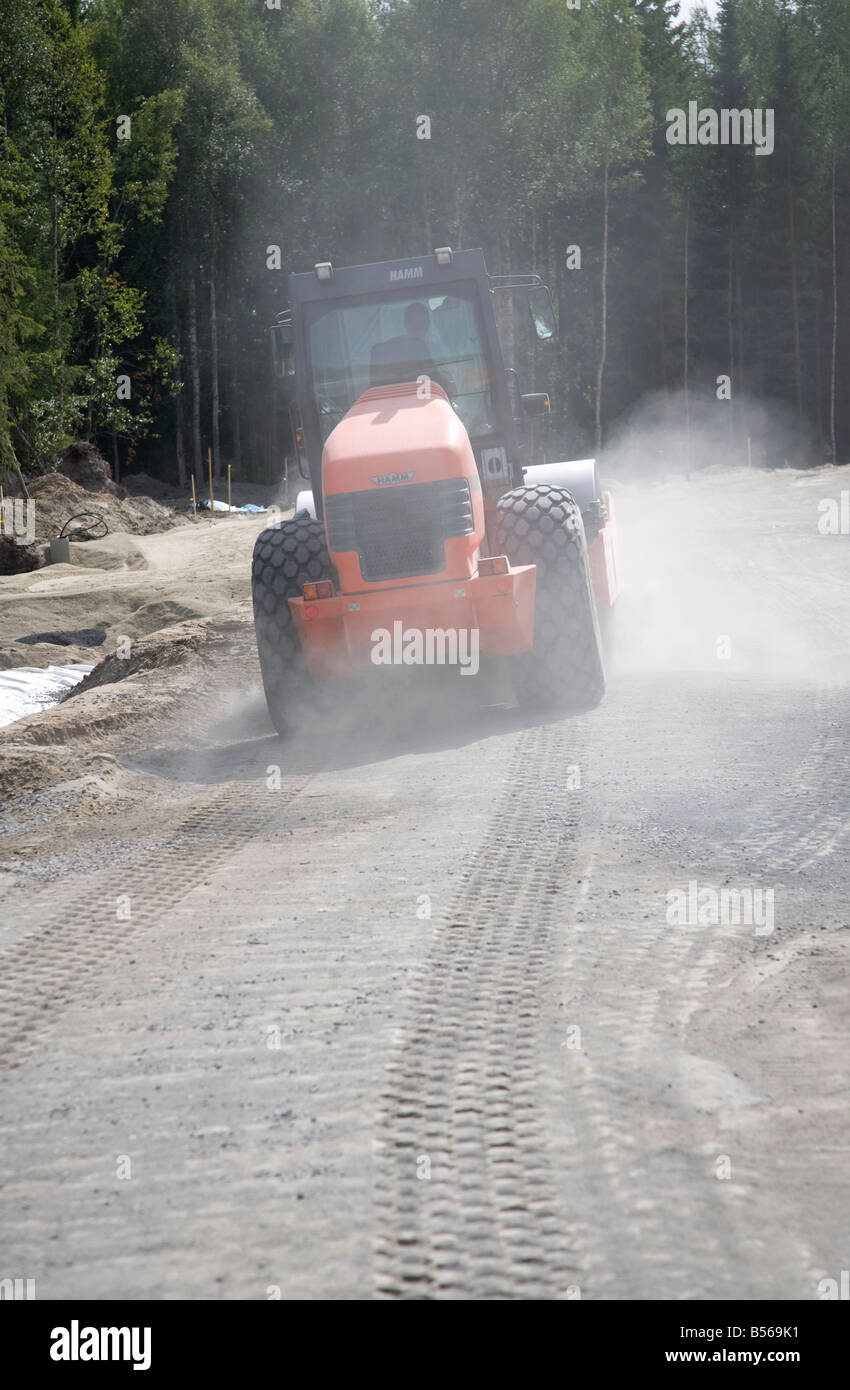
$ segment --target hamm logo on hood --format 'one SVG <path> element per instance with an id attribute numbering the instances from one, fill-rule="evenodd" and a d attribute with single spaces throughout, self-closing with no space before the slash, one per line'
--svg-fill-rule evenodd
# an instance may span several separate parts
<path id="1" fill-rule="evenodd" d="M 424 278 L 424 267 L 418 266 L 395 270 L 389 272 L 389 278 L 390 282 L 414 280 Z"/>
<path id="2" fill-rule="evenodd" d="M 414 471 L 410 471 L 402 473 L 396 472 L 385 475 L 371 476 L 370 480 L 377 486 L 384 486 L 394 484 L 410 482 L 414 476 Z"/>

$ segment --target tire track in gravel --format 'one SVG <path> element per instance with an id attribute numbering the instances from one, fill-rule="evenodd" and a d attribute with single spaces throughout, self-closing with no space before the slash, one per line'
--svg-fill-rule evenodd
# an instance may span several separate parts
<path id="1" fill-rule="evenodd" d="M 434 915 L 454 898 L 465 867 L 490 824 L 492 785 L 498 786 L 519 734 L 511 717 L 475 715 L 465 725 L 435 717 L 434 747 L 420 754 L 371 723 L 324 759 L 331 764 L 238 853 L 222 858 L 167 915 L 104 967 L 21 1068 L 3 1079 L 3 1225 L 6 1268 L 34 1269 L 45 1297 L 189 1297 L 264 1298 L 269 1281 L 281 1287 L 283 1298 L 367 1298 L 372 1289 L 372 1125 L 393 1029 L 404 1016 L 404 988 L 430 942 L 435 924 L 415 912 L 420 891 L 434 894 Z M 114 1181 L 114 1153 L 133 1155 L 133 1186 Z M 280 1048 L 268 1046 L 268 1024 L 280 1028 Z M 183 786 L 189 768 L 174 766 Z"/>
<path id="2" fill-rule="evenodd" d="M 721 1010 L 725 980 L 741 953 L 740 928 L 725 925 L 708 931 L 684 931 L 665 925 L 662 895 L 651 912 L 636 920 L 594 922 L 592 955 L 574 945 L 564 963 L 573 992 L 570 1003 L 573 1015 L 593 1017 L 590 1048 L 572 1057 L 574 1154 L 593 1154 L 598 1171 L 594 1184 L 600 1221 L 591 1233 L 585 1224 L 581 1245 L 591 1296 L 684 1298 L 760 1296 L 780 1268 L 797 1271 L 800 1285 L 783 1296 L 803 1296 L 803 1273 L 811 1264 L 810 1251 L 800 1235 L 784 1228 L 757 1235 L 750 1229 L 742 1206 L 746 1181 L 757 1182 L 752 1172 L 739 1172 L 736 1185 L 711 1181 L 706 1135 L 713 1131 L 723 1091 L 733 1109 L 759 1103 L 715 1057 L 699 1057 L 687 1040 L 690 1017 L 710 1001 Z M 742 883 L 742 860 L 749 882 L 755 868 L 763 879 L 798 863 L 801 845 L 811 845 L 822 833 L 822 799 L 828 811 L 847 784 L 835 755 L 836 703 L 820 691 L 808 750 L 759 803 L 761 836 L 743 827 L 735 837 L 694 845 L 694 858 L 704 867 L 693 877 Z M 696 1113 L 676 1118 L 675 1147 L 654 1151 L 634 1133 L 634 1112 L 625 1102 L 641 1083 L 663 1124 L 666 1086 L 697 1097 Z M 804 832 L 798 835 L 800 800 L 790 793 L 797 787 L 807 788 Z M 604 799 L 592 797 L 586 811 L 592 821 L 604 813 Z M 628 756 L 628 739 L 610 751 L 616 762 L 624 763 Z M 765 1233 L 773 1243 L 773 1269 L 765 1257 Z M 663 1183 L 653 1179 L 653 1167 L 666 1174 Z M 573 1163 L 573 1181 L 580 1186 L 579 1164 Z M 684 1222 L 692 1233 L 689 1242 L 681 1239 Z M 610 1212 L 619 1213 L 612 1228 Z"/>
<path id="3" fill-rule="evenodd" d="M 667 926 L 663 891 L 614 920 L 594 921 L 591 949 L 575 934 L 565 964 L 570 1013 L 591 1018 L 591 1051 L 576 1052 L 567 1106 L 553 1084 L 540 998 L 554 959 L 559 925 L 552 905 L 576 904 L 576 876 L 601 858 L 592 826 L 605 820 L 605 797 L 564 798 L 562 785 L 548 786 L 553 804 L 544 812 L 529 794 L 528 769 L 578 760 L 578 724 L 528 733 L 512 769 L 514 804 L 498 808 L 495 823 L 414 994 L 413 1020 L 397 1048 L 380 1120 L 378 1202 L 383 1218 L 376 1254 L 378 1296 L 399 1298 L 574 1297 L 576 1280 L 590 1296 L 673 1297 L 802 1296 L 808 1251 L 798 1235 L 777 1218 L 763 1232 L 754 1227 L 745 1183 L 760 1186 L 752 1171 L 728 1185 L 714 1180 L 715 1130 L 723 1115 L 762 1102 L 723 1060 L 723 1049 L 698 1056 L 688 1028 L 690 1016 L 710 998 L 722 1009 L 723 978 L 743 955 L 735 928 L 685 934 Z M 793 681 L 770 690 L 774 719 L 767 740 L 798 724 L 797 706 L 809 715 L 809 734 L 777 778 L 776 764 L 716 711 L 716 728 L 729 739 L 719 761 L 732 787 L 747 789 L 738 764 L 742 756 L 775 780 L 745 811 L 743 825 L 705 829 L 686 847 L 692 873 L 711 883 L 728 871 L 736 880 L 803 868 L 836 846 L 845 834 L 846 757 L 841 738 L 841 698 L 832 689 Z M 804 628 L 806 597 L 764 575 L 769 605 Z M 656 724 L 660 711 L 649 708 L 614 735 L 614 760 L 629 758 L 629 732 Z M 674 727 L 692 728 L 695 712 L 685 699 L 680 711 L 663 701 L 659 716 Z M 714 687 L 715 698 L 726 699 L 734 720 L 741 692 Z M 521 1006 L 500 1025 L 496 1000 L 502 997 Z M 653 1148 L 647 1113 L 660 1118 L 661 1146 Z M 841 619 L 829 614 L 826 645 L 841 635 Z M 570 833 L 553 844 L 552 823 L 564 817 Z M 513 854 L 499 854 L 504 834 L 513 839 Z M 430 1181 L 417 1175 L 417 1162 L 431 1164 Z M 675 1085 L 678 1098 L 672 1105 L 664 1089 Z M 632 869 L 626 854 L 614 873 Z"/>
<path id="4" fill-rule="evenodd" d="M 799 872 L 833 850 L 846 836 L 849 829 L 847 791 L 850 768 L 847 751 L 846 728 L 847 695 L 844 691 L 821 687 L 812 692 L 812 741 L 806 756 L 796 766 L 785 784 L 776 786 L 772 795 L 763 799 L 752 808 L 754 828 L 739 838 L 735 848 L 750 855 L 755 869 L 766 873 Z"/>
<path id="5" fill-rule="evenodd" d="M 620 1217 L 601 1260 L 591 1249 L 589 1260 L 598 1294 L 617 1297 L 802 1296 L 814 1288 L 804 1220 L 789 1222 L 769 1210 L 769 1160 L 755 1159 L 747 1131 L 763 1135 L 772 1122 L 756 1115 L 740 1125 L 731 1124 L 748 1157 L 732 1183 L 716 1183 L 709 1164 L 723 1147 L 722 1135 L 736 1104 L 747 1116 L 749 1101 L 742 1085 L 735 1097 L 735 1057 L 714 1020 L 730 1008 L 730 1024 L 741 1027 L 723 993 L 733 976 L 754 977 L 764 961 L 777 960 L 775 939 L 743 940 L 735 927 L 680 933 L 669 927 L 651 947 L 651 972 L 641 968 L 641 948 L 630 929 L 594 922 L 596 957 L 591 976 L 579 949 L 567 964 L 584 986 L 579 998 L 591 1013 L 602 997 L 606 1039 L 592 1053 L 573 1056 L 579 1126 L 588 1115 L 587 1152 L 602 1153 L 609 1182 L 599 1198 L 600 1213 L 614 1193 Z M 761 781 L 743 826 L 717 818 L 715 833 L 695 836 L 684 875 L 708 884 L 771 885 L 782 879 L 796 892 L 788 912 L 791 942 L 784 954 L 791 962 L 800 948 L 793 919 L 818 922 L 818 883 L 805 875 L 847 840 L 847 812 L 846 688 L 816 684 L 816 675 L 838 679 L 846 665 L 847 615 L 824 573 L 806 569 L 818 589 L 785 580 L 772 536 L 761 567 L 732 562 L 728 571 L 741 586 L 744 637 L 787 634 L 790 652 L 778 654 L 790 680 L 750 691 L 765 704 Z M 667 1101 L 657 1073 L 677 1081 L 674 1068 L 704 1068 L 692 1081 L 702 1112 L 667 1125 L 668 1153 L 657 1147 L 649 1124 L 636 1144 L 625 1101 L 642 1084 L 646 1091 L 645 1109 L 663 1121 Z M 752 742 L 734 735 L 744 704 L 729 685 L 729 746 L 718 740 L 716 765 L 726 765 L 734 800 L 752 778 Z M 818 1096 L 817 1052 L 800 1050 L 789 1068 L 789 1085 L 777 1089 L 795 1115 L 794 1094 Z M 777 1031 L 776 1056 L 785 1059 L 782 1036 L 793 1020 L 783 1013 L 768 1020 Z M 685 1221 L 692 1228 L 694 1248 L 673 1259 Z M 717 549 L 705 551 L 703 571 L 711 574 Z M 683 710 L 682 728 L 694 727 L 693 711 Z M 802 570 L 797 556 L 784 568 L 797 576 Z M 670 1069 L 667 1052 L 677 1045 L 681 1052 Z M 761 1232 L 749 1202 L 767 1219 Z M 767 621 L 756 629 L 753 614 L 760 609 Z M 812 660 L 793 665 L 798 649 Z M 701 1181 L 693 1183 L 693 1165 L 702 1169 Z M 672 719 L 664 700 L 661 717 Z M 665 1178 L 653 1183 L 656 1167 Z M 613 954 L 618 970 L 607 969 Z"/>
<path id="6" fill-rule="evenodd" d="M 705 943 L 666 925 L 663 894 L 648 895 L 644 883 L 634 895 L 637 865 L 625 843 L 614 871 L 621 902 L 570 929 L 562 962 L 565 1024 L 581 1028 L 581 1047 L 564 1052 L 561 1086 L 553 1093 L 550 1114 L 560 1161 L 560 1178 L 571 1207 L 572 1226 L 583 1269 L 582 1297 L 696 1297 L 706 1288 L 706 1265 L 740 1269 L 740 1253 L 727 1230 L 718 1225 L 702 1167 L 695 1166 L 688 1142 L 688 1123 L 679 1116 L 676 1148 L 648 1148 L 642 1122 L 650 1105 L 663 1115 L 667 1081 L 659 1076 L 660 1039 L 670 1046 L 670 1001 L 688 990 L 691 970 L 698 969 Z M 605 826 L 611 776 L 646 788 L 652 756 L 634 740 L 634 727 L 649 729 L 658 695 L 637 689 L 618 710 L 611 701 L 603 746 L 591 750 L 597 774 L 603 759 L 605 776 L 589 776 L 583 811 L 583 856 L 606 859 L 599 851 L 596 827 Z M 665 720 L 677 728 L 690 709 L 690 693 L 668 690 Z M 701 1234 L 703 1241 L 684 1242 L 679 1226 L 683 1209 Z M 560 891 L 566 899 L 570 885 L 561 865 Z M 666 1171 L 665 1182 L 655 1181 L 653 1169 Z M 641 858 L 644 846 L 638 838 L 632 852 Z"/>
<path id="7" fill-rule="evenodd" d="M 575 875 L 574 842 L 579 813 L 579 802 L 564 803 L 552 818 L 550 769 L 563 766 L 565 752 L 577 767 L 583 763 L 587 721 L 532 729 L 521 736 L 492 825 L 469 870 L 454 906 L 438 930 L 432 953 L 413 989 L 412 1018 L 388 1064 L 389 1078 L 377 1122 L 377 1206 L 381 1227 L 376 1243 L 376 1293 L 388 1298 L 568 1298 L 577 1276 L 577 1255 L 558 1200 L 558 1187 L 547 1153 L 547 1132 L 539 1062 L 546 1025 L 538 1003 L 551 974 L 561 905 L 556 878 Z"/>
<path id="8" fill-rule="evenodd" d="M 69 902 L 63 886 L 40 892 L 24 916 L 34 928 L 13 947 L 0 953 L 0 1072 L 18 1065 L 43 1024 L 54 1021 L 57 1013 L 118 952 L 126 951 L 134 939 L 174 908 L 207 869 L 241 846 L 306 787 L 318 769 L 281 775 L 279 791 L 271 797 L 259 775 L 253 781 L 221 783 L 212 792 L 197 797 L 191 809 L 153 846 L 120 867 L 89 878 L 84 891 Z"/>
<path id="9" fill-rule="evenodd" d="M 632 731 L 650 724 L 655 691 L 630 693 L 627 717 L 608 708 L 593 726 L 587 719 L 526 731 L 515 756 L 506 795 L 414 992 L 411 1022 L 395 1051 L 379 1120 L 377 1295 L 392 1298 L 485 1298 L 602 1296 L 733 1297 L 765 1280 L 764 1242 L 748 1230 L 740 1209 L 742 1188 L 713 1182 L 704 1145 L 716 1106 L 759 1103 L 719 1060 L 691 1055 L 687 1020 L 729 968 L 729 929 L 706 936 L 672 929 L 666 922 L 663 891 L 593 925 L 592 933 L 573 922 L 564 967 L 564 1022 L 588 1020 L 590 1032 L 581 1050 L 566 1053 L 568 1100 L 555 1073 L 552 1023 L 544 1001 L 569 919 L 585 899 L 607 807 L 604 789 L 594 788 L 593 766 L 603 752 L 610 766 L 646 773 Z M 784 779 L 776 779 L 763 801 L 764 855 L 786 860 L 795 818 L 788 813 L 789 787 L 808 785 L 813 769 L 831 765 L 835 709 L 822 691 L 811 732 Z M 675 1119 L 676 1142 L 648 1155 L 633 1122 L 642 1087 L 657 1108 L 663 1125 L 667 1086 L 676 1084 L 686 1103 Z M 746 823 L 730 838 L 700 837 L 689 849 L 712 879 L 726 862 L 739 877 L 753 838 Z M 804 1269 L 806 1251 L 788 1233 L 772 1231 L 784 1268 Z M 590 760 L 588 787 L 573 791 L 550 771 Z M 664 716 L 674 726 L 692 710 L 686 689 Z M 714 718 L 722 724 L 725 692 L 713 689 Z M 684 1212 L 696 1238 L 684 1239 L 677 1225 Z M 813 825 L 806 838 L 818 834 L 817 798 L 812 798 Z M 655 1183 L 648 1160 L 667 1176 Z M 429 1179 L 416 1168 L 427 1160 Z"/>
<path id="10" fill-rule="evenodd" d="M 724 987 L 746 959 L 766 964 L 780 960 L 790 968 L 801 951 L 805 957 L 812 948 L 801 940 L 800 927 L 823 925 L 819 918 L 819 893 L 829 860 L 850 833 L 850 761 L 846 738 L 850 701 L 846 687 L 823 685 L 798 692 L 801 703 L 809 705 L 811 740 L 807 751 L 751 810 L 752 826 L 713 850 L 714 880 L 775 894 L 776 922 L 742 954 L 739 937 L 751 928 L 733 925 L 717 926 L 698 938 L 701 948 L 687 967 L 687 1020 L 708 1007 L 708 1001 L 722 999 Z M 788 1211 L 781 1234 L 792 1282 L 777 1282 L 772 1292 L 782 1298 L 812 1296 L 823 1273 L 805 1220 L 806 1206 Z M 791 1026 L 775 1019 L 774 1065 L 789 1070 L 790 1095 L 825 1098 L 830 1093 L 823 1074 L 823 1059 L 817 1051 L 792 1050 L 789 1057 L 783 1045 L 783 1030 Z M 761 1297 L 771 1279 L 777 1278 L 776 1251 L 745 1230 L 743 1207 L 729 1212 L 738 1249 L 748 1240 L 760 1259 Z M 754 1193 L 759 1188 L 763 1167 L 750 1156 L 744 1165 L 738 1164 L 737 1182 Z M 810 1171 L 817 1171 L 820 1147 L 810 1139 L 795 1156 Z M 836 970 L 840 971 L 840 945 L 835 944 Z M 833 621 L 828 622 L 833 636 L 839 635 Z M 828 944 L 817 948 L 818 955 L 829 949 Z M 802 1025 L 798 1008 L 796 1027 Z"/>
<path id="11" fill-rule="evenodd" d="M 850 832 L 850 814 L 845 795 L 850 767 L 846 748 L 845 687 L 824 678 L 827 668 L 839 675 L 846 660 L 848 618 L 842 602 L 832 609 L 826 601 L 832 591 L 824 588 L 823 576 L 802 565 L 799 555 L 791 555 L 786 537 L 772 538 L 772 549 L 777 552 L 768 571 L 763 567 L 745 568 L 740 562 L 732 568 L 740 582 L 761 589 L 760 602 L 792 636 L 805 633 L 817 654 L 817 663 L 823 678 L 811 683 L 811 746 L 782 787 L 774 787 L 751 807 L 749 832 L 736 843 L 736 848 L 746 849 L 762 870 L 776 872 L 800 870 L 835 848 Z M 784 570 L 818 580 L 814 591 L 784 578 Z M 716 852 L 721 856 L 727 841 L 717 843 Z"/>

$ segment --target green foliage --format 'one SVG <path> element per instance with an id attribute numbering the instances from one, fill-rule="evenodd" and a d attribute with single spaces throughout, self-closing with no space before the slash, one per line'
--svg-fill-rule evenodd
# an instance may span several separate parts
<path id="1" fill-rule="evenodd" d="M 531 350 L 525 340 L 507 343 L 526 377 L 551 390 L 563 448 L 582 449 L 592 440 L 600 353 L 603 232 L 607 228 L 607 350 L 602 429 L 648 392 L 681 386 L 686 338 L 691 387 L 707 392 L 716 373 L 733 367 L 740 385 L 767 399 L 797 396 L 801 421 L 824 439 L 833 335 L 839 359 L 850 350 L 850 337 L 837 310 L 849 291 L 850 37 L 845 0 L 722 0 L 715 19 L 699 14 L 685 25 L 674 0 L 508 0 L 286 0 L 274 11 L 257 0 L 0 0 L 0 462 L 39 467 L 74 434 L 148 442 L 146 466 L 174 470 L 178 428 L 183 457 L 203 453 L 220 426 L 225 455 L 248 476 L 278 475 L 286 440 L 269 381 L 265 327 L 286 301 L 286 272 L 325 259 L 348 262 L 417 253 L 443 243 L 483 246 L 492 271 L 540 269 L 557 293 L 564 334 L 562 348 Z M 689 104 L 776 108 L 776 153 L 757 159 L 750 148 L 668 144 L 666 112 Z M 850 404 L 838 402 L 838 435 L 850 449 Z M 567 246 L 581 247 L 581 271 L 566 268 Z M 267 269 L 267 247 L 281 247 L 282 271 Z M 431 118 L 431 139 L 417 139 L 417 119 Z M 115 394 L 122 374 L 133 382 L 129 401 Z"/>
<path id="2" fill-rule="evenodd" d="M 128 424 L 129 409 L 115 404 L 116 379 L 124 354 L 141 331 L 145 290 L 128 284 L 118 269 L 127 223 L 153 222 L 162 217 L 175 164 L 171 131 L 180 114 L 179 93 L 159 92 L 133 110 L 134 139 L 118 152 L 107 102 L 107 79 L 94 56 L 85 16 L 55 0 L 0 0 L 0 61 L 3 125 L 0 135 L 0 336 L 0 455 L 5 463 L 38 468 L 73 438 Z M 133 427 L 138 432 L 150 419 L 143 406 Z"/>
<path id="3" fill-rule="evenodd" d="M 116 215 L 124 221 L 134 216 L 141 224 L 159 222 L 165 210 L 169 189 L 174 177 L 178 158 L 174 129 L 181 117 L 184 101 L 184 92 L 168 89 L 141 100 L 138 106 L 130 115 L 132 135 L 130 140 L 119 142 L 117 148 L 115 183 L 119 193 Z"/>

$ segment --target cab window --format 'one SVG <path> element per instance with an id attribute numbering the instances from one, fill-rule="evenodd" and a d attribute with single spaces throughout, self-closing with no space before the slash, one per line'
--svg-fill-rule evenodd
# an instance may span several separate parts
<path id="1" fill-rule="evenodd" d="M 359 396 L 371 386 L 430 377 L 443 387 L 471 437 L 490 436 L 495 428 L 489 368 L 476 305 L 476 286 L 453 285 L 449 293 L 428 294 L 427 288 L 417 295 L 409 289 L 384 296 L 308 306 L 307 338 L 313 394 L 323 441 Z"/>

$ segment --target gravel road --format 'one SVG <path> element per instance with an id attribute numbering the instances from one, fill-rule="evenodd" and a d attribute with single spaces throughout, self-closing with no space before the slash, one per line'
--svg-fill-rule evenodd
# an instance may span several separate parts
<path id="1" fill-rule="evenodd" d="M 625 594 L 613 630 L 609 692 L 600 709 L 578 717 L 529 721 L 493 690 L 483 708 L 453 675 L 439 692 L 408 680 L 351 702 L 286 744 L 269 730 L 247 627 L 208 689 L 199 677 L 132 738 L 92 732 L 82 773 L 69 750 L 67 772 L 7 800 L 0 846 L 0 1277 L 35 1278 L 38 1298 L 357 1299 L 369 1298 L 806 1299 L 848 1266 L 848 1080 L 850 537 L 820 534 L 818 502 L 841 497 L 842 472 L 715 472 L 618 492 Z M 54 747 L 61 721 L 111 691 L 134 714 L 166 670 L 100 689 L 24 721 L 32 750 Z M 62 595 L 64 622 L 94 622 L 91 569 L 79 611 Z M 253 531 L 229 532 L 234 564 L 247 563 Z M 117 587 L 110 576 L 109 631 L 123 630 Z M 178 531 L 147 545 L 178 546 Z M 44 631 L 56 625 L 45 593 Z"/>

